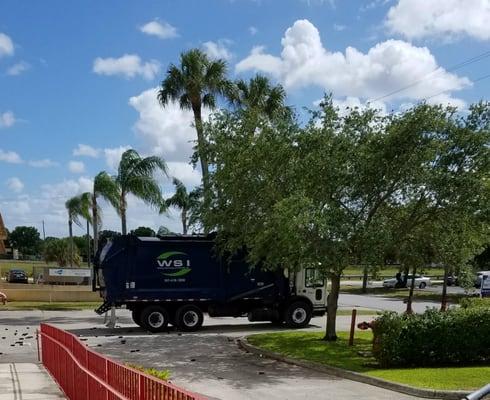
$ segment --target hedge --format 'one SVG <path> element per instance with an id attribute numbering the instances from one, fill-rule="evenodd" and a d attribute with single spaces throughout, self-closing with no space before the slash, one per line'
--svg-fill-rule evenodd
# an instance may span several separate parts
<path id="1" fill-rule="evenodd" d="M 445 312 L 441 312 L 435 309 L 429 309 L 425 313 L 409 315 L 386 312 L 376 319 L 373 328 L 374 339 L 373 346 L 373 355 L 382 367 L 398 366 L 396 367 L 435 366 L 455 364 L 470 364 L 490 362 L 490 309 L 482 307 L 451 309 Z"/>

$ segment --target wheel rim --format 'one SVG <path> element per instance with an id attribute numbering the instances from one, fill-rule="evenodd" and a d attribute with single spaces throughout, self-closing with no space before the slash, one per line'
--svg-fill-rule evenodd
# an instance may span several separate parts
<path id="1" fill-rule="evenodd" d="M 307 317 L 307 313 L 305 309 L 301 308 L 296 308 L 292 314 L 292 318 L 293 322 L 297 324 L 301 324 L 304 323 Z"/>
<path id="2" fill-rule="evenodd" d="M 197 312 L 193 311 L 188 311 L 184 313 L 183 317 L 183 321 L 186 327 L 193 327 L 197 325 L 199 320 L 199 316 Z"/>
<path id="3" fill-rule="evenodd" d="M 160 312 L 152 312 L 148 317 L 148 321 L 149 325 L 153 328 L 159 328 L 163 326 L 165 319 L 162 313 Z"/>

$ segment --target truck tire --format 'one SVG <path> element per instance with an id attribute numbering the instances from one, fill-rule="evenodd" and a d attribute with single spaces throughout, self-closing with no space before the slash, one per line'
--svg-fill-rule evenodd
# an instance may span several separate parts
<path id="1" fill-rule="evenodd" d="M 203 322 L 203 314 L 200 308 L 194 305 L 184 305 L 177 310 L 175 318 L 175 323 L 178 329 L 188 332 L 196 331 L 202 326 Z"/>
<path id="2" fill-rule="evenodd" d="M 294 329 L 303 328 L 307 326 L 311 320 L 312 314 L 311 306 L 307 302 L 301 301 L 295 301 L 288 306 L 285 312 L 285 316 L 284 318 L 287 326 Z"/>
<path id="3" fill-rule="evenodd" d="M 164 331 L 167 327 L 169 322 L 169 317 L 167 312 L 164 308 L 160 306 L 153 305 L 147 307 L 142 310 L 140 319 L 141 327 L 151 332 L 160 332 Z"/>
<path id="4" fill-rule="evenodd" d="M 142 313 L 141 309 L 135 309 L 134 311 L 133 309 L 131 314 L 133 322 L 137 325 L 141 327 L 142 326 L 141 321 L 141 313 Z"/>

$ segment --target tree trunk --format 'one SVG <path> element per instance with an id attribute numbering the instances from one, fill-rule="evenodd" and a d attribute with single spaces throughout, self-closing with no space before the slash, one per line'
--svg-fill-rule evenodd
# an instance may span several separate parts
<path id="1" fill-rule="evenodd" d="M 93 221 L 92 225 L 93 229 L 93 239 L 94 241 L 93 250 L 94 258 L 96 254 L 98 249 L 98 220 L 97 203 L 97 199 L 95 195 L 93 195 L 92 200 L 92 215 Z"/>
<path id="2" fill-rule="evenodd" d="M 336 316 L 338 304 L 338 299 L 340 287 L 340 275 L 334 274 L 336 275 L 331 275 L 331 287 L 330 292 L 327 299 L 327 316 L 326 333 L 323 339 L 327 341 L 337 341 L 336 328 Z"/>
<path id="3" fill-rule="evenodd" d="M 367 292 L 368 274 L 368 267 L 369 266 L 365 265 L 363 271 L 362 291 L 362 293 L 366 293 Z"/>
<path id="4" fill-rule="evenodd" d="M 407 300 L 407 306 L 406 313 L 409 314 L 413 314 L 412 303 L 413 295 L 415 284 L 415 279 L 416 269 L 417 271 L 416 265 L 414 265 L 412 275 L 413 273 L 413 278 L 411 282 L 408 299 Z M 408 277 L 409 276 L 404 277 L 407 279 Z"/>
<path id="5" fill-rule="evenodd" d="M 441 306 L 440 310 L 442 311 L 446 311 L 447 309 L 447 284 L 449 268 L 448 265 L 445 264 L 444 269 L 444 273 L 442 293 Z"/>
<path id="6" fill-rule="evenodd" d="M 90 224 L 88 218 L 86 222 L 87 240 L 87 260 L 88 268 L 90 268 L 91 264 L 91 259 L 90 261 L 91 256 L 90 241 Z"/>
<path id="7" fill-rule="evenodd" d="M 209 170 L 206 152 L 205 153 L 206 145 L 204 135 L 202 120 L 201 109 L 201 104 L 193 104 L 192 107 L 194 115 L 195 125 L 197 133 L 197 143 L 198 153 L 200 161 L 203 179 L 203 184 L 205 192 L 209 186 Z"/>
<path id="8" fill-rule="evenodd" d="M 183 232 L 184 235 L 187 235 L 187 210 L 184 208 L 181 213 L 182 224 Z"/>
<path id="9" fill-rule="evenodd" d="M 68 221 L 69 226 L 69 230 L 70 246 L 70 267 L 74 266 L 73 265 L 74 251 L 73 234 L 72 227 L 72 223 L 73 223 L 71 218 L 69 218 L 69 223 Z"/>
<path id="10" fill-rule="evenodd" d="M 123 191 L 121 194 L 121 207 L 120 205 L 121 211 L 120 209 L 121 214 L 122 234 L 122 235 L 126 235 L 127 233 L 126 213 L 126 203 L 125 194 Z"/>

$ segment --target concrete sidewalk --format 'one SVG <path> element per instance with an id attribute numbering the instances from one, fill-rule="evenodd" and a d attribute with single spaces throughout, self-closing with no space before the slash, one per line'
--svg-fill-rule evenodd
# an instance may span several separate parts
<path id="1" fill-rule="evenodd" d="M 0 400 L 44 400 L 65 399 L 65 397 L 51 377 L 40 364 L 32 363 L 0 363 Z"/>

